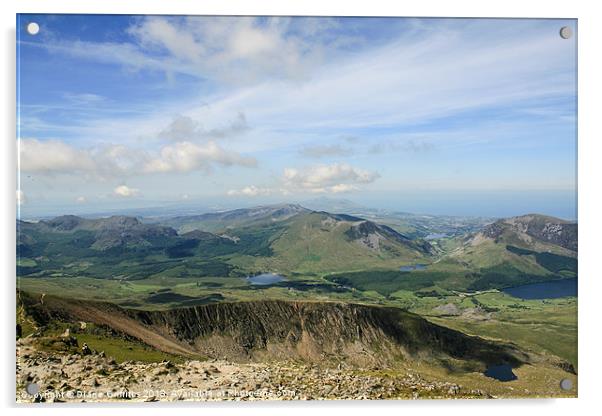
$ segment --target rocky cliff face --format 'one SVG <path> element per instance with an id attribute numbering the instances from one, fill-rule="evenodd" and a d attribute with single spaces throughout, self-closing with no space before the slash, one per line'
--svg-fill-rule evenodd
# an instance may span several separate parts
<path id="1" fill-rule="evenodd" d="M 163 311 L 144 311 L 123 309 L 108 303 L 78 301 L 45 296 L 42 303 L 37 297 L 21 293 L 21 299 L 29 315 L 42 324 L 55 320 L 85 321 L 107 326 L 118 332 L 137 338 L 151 346 L 168 352 L 191 356 L 200 355 L 237 361 L 263 361 L 297 359 L 309 362 L 337 361 L 360 365 L 388 365 L 405 360 L 451 361 L 458 362 L 462 368 L 480 369 L 489 364 L 502 362 L 518 365 L 528 361 L 529 357 L 512 346 L 488 341 L 433 324 L 416 315 L 398 309 L 344 303 L 265 301 L 214 304 Z"/>
<path id="2" fill-rule="evenodd" d="M 497 362 L 510 362 L 516 364 L 527 358 L 511 348 L 494 344 L 430 323 L 416 315 L 397 309 L 341 303 L 263 301 L 259 302 L 224 303 L 162 312 L 136 312 L 137 319 L 153 327 L 166 328 L 180 341 L 193 344 L 196 349 L 211 356 L 222 355 L 229 358 L 252 359 L 276 358 L 281 359 L 295 357 L 310 361 L 318 361 L 330 358 L 354 362 L 360 365 L 389 363 L 398 359 L 419 358 L 428 359 L 451 358 L 482 363 Z"/>
<path id="3" fill-rule="evenodd" d="M 385 225 L 377 224 L 373 222 L 359 219 L 359 222 L 351 226 L 345 233 L 349 239 L 360 241 L 363 245 L 377 251 L 382 243 L 392 242 L 404 245 L 423 254 L 433 254 L 433 248 L 428 242 L 420 240 L 413 240 L 399 233 L 393 229 Z"/>
<path id="4" fill-rule="evenodd" d="M 511 232 L 519 234 L 525 234 L 537 240 L 557 245 L 576 252 L 578 248 L 578 224 L 551 217 L 535 214 L 528 215 L 499 220 L 483 229 L 482 232 L 485 237 L 496 239 L 507 232 Z"/>

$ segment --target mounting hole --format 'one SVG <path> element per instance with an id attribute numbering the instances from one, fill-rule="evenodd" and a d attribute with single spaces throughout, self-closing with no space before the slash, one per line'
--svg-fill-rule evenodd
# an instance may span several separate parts
<path id="1" fill-rule="evenodd" d="M 26 391 L 28 394 L 33 396 L 39 393 L 40 389 L 39 385 L 36 383 L 30 383 L 26 385 Z"/>
<path id="2" fill-rule="evenodd" d="M 569 379 L 562 379 L 560 383 L 560 386 L 562 390 L 571 390 L 573 386 L 573 384 L 571 380 Z"/>
<path id="3" fill-rule="evenodd" d="M 39 25 L 35 22 L 32 22 L 28 23 L 26 28 L 27 32 L 31 35 L 36 35 L 38 34 L 40 29 Z"/>
<path id="4" fill-rule="evenodd" d="M 562 39 L 569 39 L 572 35 L 572 31 L 571 27 L 567 26 L 565 26 L 561 28 L 559 33 Z"/>

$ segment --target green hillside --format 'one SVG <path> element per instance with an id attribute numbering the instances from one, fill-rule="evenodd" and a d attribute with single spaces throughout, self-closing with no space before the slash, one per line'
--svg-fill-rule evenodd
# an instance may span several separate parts
<path id="1" fill-rule="evenodd" d="M 265 269 L 287 272 L 291 271 L 317 273 L 346 270 L 361 270 L 373 268 L 386 268 L 397 269 L 404 264 L 427 260 L 431 257 L 427 246 L 422 246 L 413 240 L 407 240 L 401 235 L 358 218 L 349 216 L 334 215 L 322 212 L 313 212 L 306 214 L 298 215 L 284 222 L 282 232 L 272 244 L 273 256 L 258 260 L 258 265 Z M 370 229 L 364 230 L 361 226 L 369 223 Z"/>
<path id="2" fill-rule="evenodd" d="M 66 287 L 67 279 L 100 279 L 124 282 L 142 281 L 140 297 L 134 289 L 134 303 L 185 304 L 196 301 L 189 296 L 193 287 L 199 300 L 223 298 L 255 298 L 255 292 L 280 293 L 287 289 L 304 292 L 304 297 L 318 296 L 339 297 L 350 290 L 353 297 L 393 296 L 402 291 L 439 294 L 497 289 L 523 284 L 577 276 L 576 252 L 566 247 L 576 247 L 576 224 L 536 215 L 499 220 L 476 232 L 457 237 L 445 237 L 431 243 L 423 239 L 407 237 L 388 226 L 351 215 L 311 211 L 298 206 L 280 205 L 216 213 L 223 220 L 221 230 L 214 233 L 197 229 L 181 232 L 163 224 L 147 223 L 131 217 L 115 217 L 90 219 L 68 216 L 35 223 L 19 221 L 17 274 L 30 284 L 48 289 Z M 265 287 L 252 286 L 244 277 L 265 272 L 280 273 L 287 281 Z M 104 285 L 108 293 L 115 289 L 127 304 L 128 287 Z M 200 226 L 207 220 L 210 227 L 217 228 L 216 216 L 205 216 Z M 189 220 L 178 219 L 189 226 L 199 223 L 199 215 Z M 171 291 L 180 287 L 186 290 L 167 293 L 156 291 L 163 288 Z M 153 281 L 154 291 L 144 289 L 145 283 Z"/>
<path id="3" fill-rule="evenodd" d="M 526 216 L 500 220 L 486 227 L 482 231 L 457 240 L 457 247 L 450 252 L 449 259 L 474 272 L 475 278 L 468 288 L 472 290 L 479 290 L 506 287 L 528 283 L 577 276 L 577 241 L 576 224 L 545 216 L 531 214 Z"/>
<path id="4" fill-rule="evenodd" d="M 133 280 L 159 276 L 170 277 L 221 277 L 242 276 L 263 271 L 276 271 L 284 273 L 318 273 L 378 267 L 397 268 L 404 264 L 426 259 L 431 255 L 429 243 L 410 239 L 389 228 L 352 216 L 313 212 L 303 209 L 293 211 L 280 207 L 276 210 L 262 210 L 262 215 L 236 214 L 219 214 L 227 218 L 247 218 L 244 226 L 228 228 L 227 233 L 216 234 L 196 229 L 178 234 L 174 229 L 163 225 L 143 223 L 133 217 L 116 217 L 93 219 L 66 216 L 36 223 L 18 221 L 18 275 L 34 277 L 85 277 Z M 271 214 L 277 215 L 277 219 L 269 220 Z M 225 219 L 224 226 L 230 223 Z"/>

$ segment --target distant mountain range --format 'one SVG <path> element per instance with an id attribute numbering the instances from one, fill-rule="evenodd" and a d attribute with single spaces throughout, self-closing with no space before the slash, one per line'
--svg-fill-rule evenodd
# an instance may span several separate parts
<path id="1" fill-rule="evenodd" d="M 379 273 L 386 270 L 396 273 L 392 278 L 402 287 L 412 281 L 412 287 L 427 287 L 438 281 L 445 287 L 481 289 L 506 286 L 519 282 L 576 276 L 577 224 L 536 214 L 499 220 L 474 231 L 432 242 L 401 232 L 393 219 L 390 225 L 353 215 L 314 211 L 296 204 L 281 204 L 205 214 L 167 218 L 159 222 L 145 222 L 133 217 L 119 216 L 91 219 L 69 215 L 37 222 L 18 221 L 18 275 L 23 276 L 49 276 L 141 279 L 156 275 L 183 277 L 222 276 L 243 276 L 264 271 L 326 276 L 330 273 L 362 273 L 362 281 L 378 279 Z M 411 280 L 399 267 L 407 264 L 432 264 L 427 271 L 413 273 Z M 338 279 L 353 285 L 353 276 Z"/>
<path id="2" fill-rule="evenodd" d="M 259 224 L 263 222 L 271 222 L 284 220 L 296 215 L 310 212 L 312 211 L 297 204 L 280 204 L 276 205 L 260 206 L 259 207 L 239 209 L 208 213 L 197 215 L 180 216 L 172 218 L 154 220 L 182 231 L 187 231 L 200 228 L 206 231 L 221 231 L 232 228 L 246 226 L 253 224 Z"/>

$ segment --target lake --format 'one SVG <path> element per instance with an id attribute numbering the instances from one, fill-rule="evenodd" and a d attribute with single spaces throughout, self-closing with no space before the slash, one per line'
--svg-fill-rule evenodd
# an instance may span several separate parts
<path id="1" fill-rule="evenodd" d="M 529 284 L 508 288 L 501 290 L 505 293 L 518 298 L 530 300 L 535 299 L 543 299 L 558 298 L 572 296 L 577 296 L 577 278 L 568 278 L 570 279 L 565 279 L 546 282 Z"/>
<path id="2" fill-rule="evenodd" d="M 423 264 L 414 264 L 416 265 L 411 265 L 401 266 L 399 270 L 402 271 L 406 272 L 418 270 L 425 270 L 427 267 L 427 265 Z"/>
<path id="3" fill-rule="evenodd" d="M 285 277 L 274 273 L 265 273 L 253 276 L 250 276 L 246 278 L 251 284 L 256 285 L 269 285 L 277 283 L 286 280 Z"/>
<path id="4" fill-rule="evenodd" d="M 424 238 L 427 240 L 431 240 L 443 238 L 447 237 L 448 235 L 444 233 L 431 233 Z"/>
<path id="5" fill-rule="evenodd" d="M 484 373 L 485 376 L 496 379 L 496 380 L 504 382 L 509 381 L 516 380 L 518 377 L 513 373 L 512 368 L 509 364 L 501 364 L 497 365 L 489 366 Z"/>

